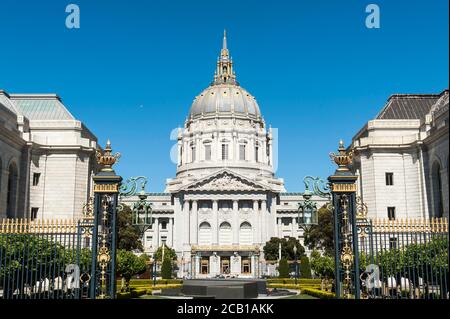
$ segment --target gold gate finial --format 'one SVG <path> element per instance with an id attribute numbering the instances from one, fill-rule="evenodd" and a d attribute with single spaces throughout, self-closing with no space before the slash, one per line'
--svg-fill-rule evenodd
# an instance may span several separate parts
<path id="1" fill-rule="evenodd" d="M 108 139 L 104 150 L 103 153 L 98 149 L 97 148 L 96 155 L 97 163 L 103 166 L 104 167 L 100 170 L 103 172 L 111 172 L 113 171 L 112 167 L 118 160 L 121 156 L 121 154 L 117 153 L 113 155 L 112 152 L 111 143 L 109 139 Z"/>

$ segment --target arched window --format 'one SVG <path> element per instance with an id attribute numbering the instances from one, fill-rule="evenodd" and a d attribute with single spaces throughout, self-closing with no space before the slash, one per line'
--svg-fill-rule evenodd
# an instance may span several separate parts
<path id="1" fill-rule="evenodd" d="M 8 178 L 7 195 L 7 208 L 6 212 L 7 214 L 7 218 L 15 218 L 16 216 L 17 191 L 18 179 L 18 172 L 17 167 L 15 163 L 11 163 L 9 166 L 8 170 L 9 174 Z"/>
<path id="2" fill-rule="evenodd" d="M 202 222 L 199 227 L 199 245 L 211 245 L 212 239 L 211 225 L 207 222 Z"/>
<path id="3" fill-rule="evenodd" d="M 231 226 L 228 222 L 224 222 L 220 224 L 219 231 L 219 245 L 231 245 L 232 243 L 232 230 Z"/>
<path id="4" fill-rule="evenodd" d="M 239 245 L 251 245 L 253 241 L 252 231 L 252 227 L 250 223 L 246 222 L 244 222 L 240 225 L 239 236 Z"/>
<path id="5" fill-rule="evenodd" d="M 433 206 L 434 212 L 431 214 L 435 217 L 442 217 L 443 215 L 443 195 L 442 188 L 441 171 L 441 167 L 439 163 L 435 162 L 432 167 L 432 182 L 433 200 L 434 204 Z"/>

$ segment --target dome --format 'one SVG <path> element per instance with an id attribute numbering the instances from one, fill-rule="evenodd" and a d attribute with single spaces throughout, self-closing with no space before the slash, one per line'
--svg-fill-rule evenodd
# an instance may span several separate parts
<path id="1" fill-rule="evenodd" d="M 261 115 L 260 110 L 255 98 L 249 93 L 246 90 L 235 84 L 224 84 L 226 83 L 212 85 L 206 89 L 199 95 L 195 99 L 192 105 L 189 115 L 191 119 L 202 117 L 230 116 L 247 117 L 256 120 L 261 120 Z"/>

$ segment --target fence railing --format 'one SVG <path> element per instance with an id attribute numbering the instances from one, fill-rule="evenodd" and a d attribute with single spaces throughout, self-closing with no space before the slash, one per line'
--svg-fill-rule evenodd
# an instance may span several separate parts
<path id="1" fill-rule="evenodd" d="M 449 278 L 448 255 L 449 244 L 448 223 L 445 218 L 434 218 L 430 219 L 407 219 L 393 220 L 381 219 L 358 221 L 358 241 L 362 296 L 369 298 L 445 299 L 449 299 Z"/>
<path id="2" fill-rule="evenodd" d="M 84 220 L 80 221 L 64 220 L 37 220 L 33 221 L 22 219 L 5 219 L 0 222 L 0 298 L 7 299 L 70 299 L 87 297 L 92 263 L 90 241 L 93 224 Z"/>

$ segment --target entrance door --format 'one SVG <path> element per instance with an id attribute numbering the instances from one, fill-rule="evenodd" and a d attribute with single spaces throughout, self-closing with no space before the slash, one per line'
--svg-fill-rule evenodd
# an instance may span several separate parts
<path id="1" fill-rule="evenodd" d="M 224 274 L 230 274 L 230 257 L 222 257 L 221 260 L 221 273 Z"/>
<path id="2" fill-rule="evenodd" d="M 200 270 L 201 274 L 207 275 L 209 272 L 209 257 L 202 257 L 201 262 L 201 268 Z"/>

